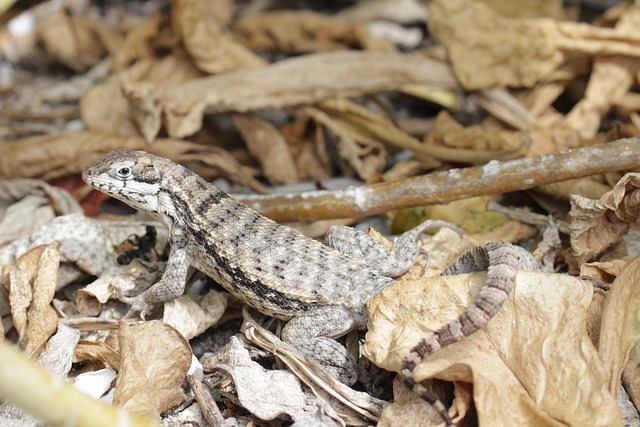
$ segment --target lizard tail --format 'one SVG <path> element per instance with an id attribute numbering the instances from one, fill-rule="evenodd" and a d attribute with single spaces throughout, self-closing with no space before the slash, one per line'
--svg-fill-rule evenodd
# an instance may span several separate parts
<path id="1" fill-rule="evenodd" d="M 464 255 L 455 263 L 444 271 L 442 275 L 458 274 L 465 272 L 487 270 L 486 282 L 473 305 L 457 319 L 424 337 L 417 345 L 412 348 L 405 358 L 400 372 L 406 385 L 417 394 L 432 405 L 440 414 L 448 426 L 453 425 L 452 421 L 444 404 L 426 388 L 415 380 L 414 371 L 420 362 L 436 351 L 465 337 L 470 335 L 485 325 L 499 310 L 507 298 L 514 286 L 520 260 L 520 252 L 511 244 L 495 242 L 484 246 L 475 248 Z"/>

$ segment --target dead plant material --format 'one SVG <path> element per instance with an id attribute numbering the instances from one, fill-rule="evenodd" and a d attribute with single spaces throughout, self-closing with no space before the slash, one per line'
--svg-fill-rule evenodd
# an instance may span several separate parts
<path id="1" fill-rule="evenodd" d="M 267 108 L 284 108 L 313 103 L 337 96 L 347 97 L 387 90 L 396 90 L 407 84 L 418 83 L 453 89 L 459 85 L 448 67 L 442 62 L 414 55 L 376 52 L 332 52 L 307 55 L 281 61 L 263 68 L 238 71 L 221 75 L 191 80 L 183 83 L 163 86 L 131 82 L 123 84 L 123 90 L 138 112 L 136 119 L 142 132 L 148 140 L 155 139 L 163 123 L 168 133 L 174 137 L 183 137 L 194 133 L 201 128 L 203 114 L 234 111 L 243 112 Z"/>
<path id="2" fill-rule="evenodd" d="M 215 174 L 216 169 L 231 178 L 261 193 L 270 192 L 257 181 L 225 150 L 219 147 L 202 145 L 187 141 L 172 139 L 160 139 L 149 145 L 142 137 L 133 136 L 125 137 L 93 132 L 68 132 L 64 133 L 41 136 L 6 142 L 0 145 L 0 179 L 9 179 L 29 177 L 35 177 L 47 180 L 81 172 L 87 163 L 98 160 L 114 149 L 121 148 L 136 150 L 145 150 L 155 154 L 189 164 L 199 173 L 210 180 Z"/>
<path id="3" fill-rule="evenodd" d="M 385 183 L 374 184 L 337 191 L 319 191 L 297 195 L 259 197 L 251 196 L 240 198 L 244 203 L 258 210 L 263 214 L 279 221 L 294 221 L 367 216 L 405 207 L 442 203 L 470 197 L 529 189 L 541 185 L 564 180 L 616 171 L 634 169 L 640 162 L 640 136 L 584 148 L 580 148 L 547 155 L 499 162 L 494 161 L 482 166 L 451 170 Z"/>

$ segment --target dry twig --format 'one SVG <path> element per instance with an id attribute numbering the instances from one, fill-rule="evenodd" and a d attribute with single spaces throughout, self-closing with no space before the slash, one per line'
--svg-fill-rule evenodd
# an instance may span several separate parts
<path id="1" fill-rule="evenodd" d="M 632 137 L 594 146 L 564 151 L 552 154 L 505 161 L 493 161 L 481 166 L 438 172 L 391 182 L 374 184 L 336 191 L 318 191 L 286 195 L 241 197 L 243 202 L 263 214 L 281 222 L 294 221 L 311 221 L 321 219 L 368 216 L 406 207 L 445 203 L 470 197 L 530 189 L 545 184 L 593 175 L 636 168 L 640 165 L 640 137 Z"/>

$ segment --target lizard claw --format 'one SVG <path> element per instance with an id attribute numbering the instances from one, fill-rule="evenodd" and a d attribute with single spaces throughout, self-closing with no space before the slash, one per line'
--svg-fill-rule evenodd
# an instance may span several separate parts
<path id="1" fill-rule="evenodd" d="M 126 319 L 134 317 L 134 314 L 139 312 L 141 320 L 145 320 L 146 315 L 154 306 L 148 303 L 147 303 L 141 295 L 134 297 L 121 297 L 121 301 L 131 305 L 130 309 L 128 311 L 122 319 Z"/>

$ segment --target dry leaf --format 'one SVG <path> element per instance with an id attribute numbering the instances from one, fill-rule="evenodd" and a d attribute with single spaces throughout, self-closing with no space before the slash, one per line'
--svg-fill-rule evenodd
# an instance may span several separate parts
<path id="1" fill-rule="evenodd" d="M 233 123 L 244 139 L 248 149 L 251 154 L 261 165 L 263 175 L 273 184 L 290 184 L 298 181 L 298 175 L 293 157 L 284 137 L 275 127 L 265 120 L 255 115 L 245 115 L 233 114 L 232 119 Z"/>
<path id="2" fill-rule="evenodd" d="M 90 18 L 76 18 L 68 16 L 65 11 L 61 10 L 40 19 L 37 23 L 37 33 L 38 37 L 52 57 L 76 71 L 83 71 L 99 63 L 108 52 L 95 32 L 95 28 L 98 24 L 94 23 Z"/>
<path id="3" fill-rule="evenodd" d="M 106 80 L 91 87 L 82 97 L 80 105 L 82 118 L 89 130 L 124 135 L 140 135 L 131 106 L 127 98 L 122 94 L 121 85 L 139 81 L 152 83 L 160 85 L 178 83 L 204 76 L 196 67 L 183 51 L 177 51 L 160 59 L 152 58 L 144 58 L 139 60 L 131 66 L 110 76 Z"/>
<path id="4" fill-rule="evenodd" d="M 608 377 L 606 382 L 612 395 L 617 394 L 622 374 L 631 352 L 637 345 L 640 340 L 640 332 L 638 328 L 637 317 L 640 306 L 640 289 L 637 285 L 640 281 L 640 258 L 636 258 L 625 267 L 613 282 L 606 298 L 602 314 L 598 347 L 603 366 L 607 370 Z"/>
<path id="5" fill-rule="evenodd" d="M 213 7 L 208 0 L 173 0 L 172 5 L 172 28 L 181 37 L 183 45 L 199 69 L 209 74 L 218 74 L 246 68 L 258 68 L 266 65 L 266 61 L 261 58 L 251 51 L 235 41 L 218 20 L 217 7 Z"/>
<path id="6" fill-rule="evenodd" d="M 216 325 L 224 313 L 227 307 L 228 294 L 211 290 L 205 295 L 184 295 L 172 301 L 165 303 L 164 307 L 163 322 L 173 327 L 184 337 L 189 340 L 201 334 L 211 327 Z"/>
<path id="7" fill-rule="evenodd" d="M 598 199 L 611 190 L 611 186 L 605 184 L 596 176 L 588 177 L 570 180 L 544 185 L 535 190 L 550 196 L 557 200 L 568 200 L 572 195 L 576 195 L 592 199 Z"/>
<path id="8" fill-rule="evenodd" d="M 636 349 L 630 353 L 629 360 L 623 372 L 623 387 L 628 393 L 636 409 L 640 404 L 640 377 L 638 369 L 640 365 L 640 352 L 637 346 Z"/>
<path id="9" fill-rule="evenodd" d="M 448 228 L 442 227 L 434 235 L 429 238 L 421 240 L 421 247 L 429 253 L 428 267 L 427 271 L 418 276 L 409 276 L 403 275 L 403 278 L 418 278 L 424 275 L 431 276 L 439 273 L 451 264 L 466 252 L 472 249 L 476 244 L 470 241 L 469 236 L 465 235 L 461 238 L 456 232 Z"/>
<path id="10" fill-rule="evenodd" d="M 617 183 L 613 189 L 605 194 L 598 201 L 575 195 L 571 197 L 571 210 L 568 215 L 569 220 L 571 248 L 575 255 L 578 266 L 584 262 L 593 258 L 618 241 L 629 229 L 631 224 L 637 220 L 640 210 L 638 199 L 640 183 L 640 174 L 634 173 L 628 173 Z"/>
<path id="11" fill-rule="evenodd" d="M 444 45 L 455 73 L 466 90 L 480 89 L 495 86 L 531 87 L 549 75 L 562 64 L 567 54 L 600 55 L 620 55 L 636 58 L 640 57 L 640 49 L 635 31 L 601 28 L 580 23 L 560 22 L 549 19 L 518 19 L 501 17 L 482 2 L 467 0 L 434 0 L 429 5 L 430 16 L 429 28 L 434 37 Z"/>
<path id="12" fill-rule="evenodd" d="M 9 299 L 11 304 L 13 322 L 19 337 L 19 344 L 29 357 L 38 357 L 43 350 L 46 343 L 56 329 L 59 321 L 55 311 L 50 305 L 56 288 L 58 270 L 60 262 L 60 244 L 56 242 L 49 245 L 42 245 L 34 248 L 19 258 L 9 271 Z"/>
<path id="13" fill-rule="evenodd" d="M 67 376 L 71 369 L 73 360 L 74 350 L 80 338 L 80 331 L 67 326 L 63 324 L 59 324 L 55 333 L 48 341 L 46 351 L 43 352 L 38 359 L 39 364 L 47 368 L 47 370 L 58 375 L 63 378 Z"/>
<path id="14" fill-rule="evenodd" d="M 536 237 L 539 233 L 537 228 L 530 225 L 515 221 L 510 220 L 489 231 L 468 236 L 469 241 L 471 242 L 473 246 L 480 246 L 488 243 L 497 241 L 513 243 L 522 242 Z"/>
<path id="15" fill-rule="evenodd" d="M 437 115 L 436 120 L 432 129 L 425 137 L 425 143 L 430 144 L 439 144 L 459 148 L 498 149 L 512 149 L 521 145 L 521 141 L 519 140 L 518 133 L 504 129 L 504 126 L 494 120 L 485 120 L 482 124 L 464 127 L 455 121 L 453 119 L 447 111 L 444 110 Z"/>
<path id="16" fill-rule="evenodd" d="M 230 374 L 233 378 L 240 402 L 245 408 L 260 419 L 269 420 L 275 419 L 283 414 L 287 414 L 295 421 L 301 421 L 313 414 L 313 408 L 306 402 L 307 398 L 301 389 L 299 381 L 291 372 L 282 370 L 267 370 L 256 362 L 252 361 L 248 351 L 242 345 L 237 338 L 232 337 L 220 365 L 213 366 L 217 369 L 222 369 Z"/>
<path id="17" fill-rule="evenodd" d="M 309 117 L 303 117 L 299 120 L 293 121 L 286 124 L 279 130 L 288 143 L 292 154 L 295 160 L 300 181 L 309 180 L 317 181 L 329 178 L 331 175 L 331 170 L 326 138 L 325 139 L 324 127 Z"/>
<path id="18" fill-rule="evenodd" d="M 612 283 L 614 280 L 620 273 L 635 257 L 625 257 L 622 259 L 616 259 L 609 261 L 585 263 L 580 266 L 580 276 L 585 276 L 592 277 L 606 283 Z"/>
<path id="19" fill-rule="evenodd" d="M 147 59 L 155 57 L 152 47 L 158 44 L 150 42 L 155 38 L 158 37 L 164 27 L 168 25 L 169 19 L 165 14 L 158 12 L 135 28 L 129 31 L 119 50 L 113 56 L 111 63 L 111 68 L 117 70 L 125 67 L 135 62 L 140 59 Z"/>
<path id="20" fill-rule="evenodd" d="M 96 280 L 88 285 L 84 288 L 77 291 L 76 296 L 76 308 L 78 312 L 86 316 L 96 316 L 100 313 L 102 306 L 109 298 L 114 297 L 121 299 L 125 296 L 137 293 L 133 290 L 145 290 L 157 282 L 159 276 L 158 271 L 153 271 L 135 260 L 132 266 L 113 268 L 103 271 Z"/>
<path id="21" fill-rule="evenodd" d="M 56 242 L 60 245 L 61 261 L 68 263 L 75 263 L 82 270 L 93 275 L 98 275 L 115 265 L 114 260 L 106 249 L 112 247 L 109 235 L 100 221 L 87 218 L 81 214 L 74 214 L 57 217 L 43 225 L 28 235 L 16 240 L 0 250 L 0 264 L 9 264 L 35 246 Z"/>
<path id="22" fill-rule="evenodd" d="M 209 146 L 181 140 L 169 139 L 160 139 L 149 145 L 142 137 L 132 136 L 127 137 L 95 132 L 66 132 L 3 142 L 0 146 L 0 179 L 7 179 L 27 177 L 37 177 L 48 180 L 81 172 L 87 164 L 102 159 L 111 150 L 122 148 L 147 151 L 162 157 L 170 158 L 177 162 L 187 163 L 197 173 L 206 179 L 211 179 L 220 173 L 261 193 L 270 192 L 246 171 L 232 155 L 222 148 L 215 146 Z M 42 149 L 43 145 L 47 145 L 47 150 Z"/>
<path id="23" fill-rule="evenodd" d="M 501 311 L 481 330 L 466 338 L 439 351 L 418 366 L 415 373 L 418 381 L 435 377 L 451 381 L 472 382 L 475 404 L 480 425 L 505 426 L 536 424 L 558 426 L 562 423 L 569 425 L 621 425 L 621 419 L 614 395 L 607 386 L 608 373 L 587 334 L 586 313 L 592 294 L 591 285 L 572 277 L 554 274 L 520 272 L 518 276 L 516 288 Z M 415 281 L 400 281 L 373 297 L 368 305 L 370 318 L 364 354 L 378 365 L 389 370 L 398 371 L 405 355 L 425 334 L 458 317 L 472 302 L 472 298 L 484 283 L 486 274 L 478 274 L 431 278 Z"/>
<path id="24" fill-rule="evenodd" d="M 241 18 L 234 24 L 233 29 L 241 42 L 255 51 L 277 51 L 290 54 L 297 54 L 321 51 L 358 49 L 388 51 L 395 51 L 394 45 L 372 35 L 364 24 L 346 20 L 342 18 L 311 11 L 274 11 L 254 14 Z"/>
<path id="25" fill-rule="evenodd" d="M 120 405 L 129 412 L 153 419 L 159 419 L 160 414 L 182 403 L 186 399 L 181 387 L 191 364 L 192 353 L 188 342 L 174 329 L 158 321 L 152 321 L 137 325 L 121 322 L 118 337 L 122 362 L 122 366 L 119 372 L 114 397 L 114 404 Z"/>
<path id="26" fill-rule="evenodd" d="M 74 362 L 91 361 L 97 361 L 109 367 L 115 371 L 119 371 L 121 364 L 121 358 L 119 353 L 114 349 L 104 342 L 100 342 L 84 340 L 80 340 L 75 349 L 74 356 Z"/>
<path id="27" fill-rule="evenodd" d="M 489 231 L 505 223 L 508 219 L 503 215 L 486 209 L 487 203 L 491 198 L 488 196 L 482 196 L 456 201 L 451 203 L 403 209 L 398 211 L 392 223 L 391 230 L 395 235 L 409 230 L 428 219 L 448 221 L 461 228 L 468 233 L 479 233 Z"/>
<path id="28" fill-rule="evenodd" d="M 45 182 L 37 180 L 24 179 L 18 180 L 0 181 L 0 201 L 11 204 L 5 208 L 0 206 L 0 247 L 34 230 L 55 217 L 55 210 L 62 214 L 80 213 L 82 210 L 77 201 L 64 189 L 51 186 Z"/>
<path id="29" fill-rule="evenodd" d="M 393 404 L 385 405 L 379 421 L 376 427 L 393 427 L 398 426 L 413 427 L 436 426 L 442 425 L 442 416 L 430 405 L 426 405 L 423 399 L 416 395 L 413 391 L 408 389 L 401 378 L 397 376 L 392 383 L 394 394 Z M 472 399 L 473 401 L 472 385 L 468 383 L 458 382 L 454 390 L 455 394 L 453 404 L 461 418 L 472 410 Z M 444 383 L 432 383 L 423 383 L 427 389 L 444 401 L 446 393 L 449 389 Z"/>
<path id="30" fill-rule="evenodd" d="M 581 136 L 586 139 L 595 137 L 600 127 L 602 119 L 612 106 L 619 102 L 634 84 L 635 76 L 640 68 L 640 59 L 620 56 L 608 56 L 596 56 L 588 85 L 585 91 L 585 95 L 566 116 L 565 125 L 580 132 Z M 616 29 L 626 33 L 635 33 L 640 23 L 640 3 L 630 3 L 616 25 Z"/>
<path id="31" fill-rule="evenodd" d="M 337 96 L 353 96 L 385 90 L 393 90 L 407 84 L 419 83 L 448 88 L 457 87 L 457 82 L 453 77 L 449 68 L 441 62 L 418 56 L 393 53 L 344 51 L 313 54 L 289 59 L 258 69 L 244 70 L 161 87 L 144 82 L 128 84 L 122 89 L 139 113 L 137 119 L 141 130 L 148 141 L 155 138 L 163 123 L 169 135 L 182 137 L 193 134 L 201 128 L 203 114 L 208 113 L 235 111 L 242 112 L 268 108 L 281 108 L 316 102 Z"/>

